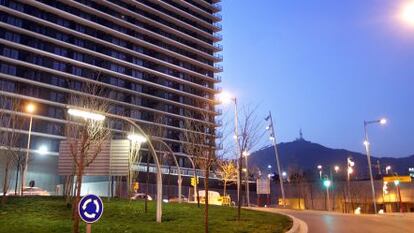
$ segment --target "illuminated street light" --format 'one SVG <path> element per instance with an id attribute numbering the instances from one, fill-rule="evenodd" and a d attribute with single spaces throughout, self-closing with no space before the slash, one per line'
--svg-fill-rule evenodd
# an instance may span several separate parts
<path id="1" fill-rule="evenodd" d="M 364 121 L 364 143 L 366 151 L 368 164 L 368 168 L 370 177 L 371 188 L 372 194 L 372 200 L 374 208 L 374 213 L 377 213 L 376 197 L 375 192 L 373 176 L 372 171 L 371 161 L 370 148 L 370 144 L 368 139 L 367 126 L 371 124 L 379 124 L 383 125 L 387 123 L 387 120 L 384 118 L 380 118 L 382 119 L 369 121 Z"/>
<path id="2" fill-rule="evenodd" d="M 327 210 L 329 211 L 331 210 L 330 206 L 330 202 L 329 189 L 332 183 L 331 180 L 330 181 L 327 177 L 323 182 L 323 184 L 326 188 L 326 193 L 327 197 L 326 199 L 327 203 L 326 207 L 327 205 Z"/>
<path id="3" fill-rule="evenodd" d="M 129 134 L 127 137 L 127 139 L 131 141 L 131 142 L 138 143 L 144 143 L 148 140 L 145 137 L 139 134 Z"/>
<path id="4" fill-rule="evenodd" d="M 251 154 L 247 151 L 243 151 L 242 155 L 245 157 L 247 157 Z"/>
<path id="5" fill-rule="evenodd" d="M 37 153 L 41 155 L 46 155 L 48 153 L 48 149 L 47 146 L 43 145 L 42 145 L 38 148 Z"/>
<path id="6" fill-rule="evenodd" d="M 242 169 L 243 172 L 247 172 L 247 169 L 245 168 Z"/>
<path id="7" fill-rule="evenodd" d="M 272 166 L 270 164 L 267 166 L 269 170 L 270 168 L 271 170 Z"/>
<path id="8" fill-rule="evenodd" d="M 335 167 L 334 165 L 334 169 L 336 173 L 338 173 L 340 169 L 340 167 L 336 165 Z"/>
<path id="9" fill-rule="evenodd" d="M 322 165 L 317 165 L 317 170 L 318 168 L 319 172 L 320 179 L 322 179 L 322 167 L 323 169 Z"/>
<path id="10" fill-rule="evenodd" d="M 26 105 L 26 110 L 25 108 L 26 112 L 30 113 L 34 113 L 34 112 L 36 108 L 34 104 L 30 103 Z"/>
<path id="11" fill-rule="evenodd" d="M 331 185 L 331 181 L 327 179 L 323 181 L 323 185 L 327 188 L 329 188 Z"/>
<path id="12" fill-rule="evenodd" d="M 318 165 L 317 167 L 319 171 L 320 170 L 322 169 L 322 165 Z"/>
<path id="13" fill-rule="evenodd" d="M 68 112 L 70 115 L 78 117 L 81 117 L 88 120 L 99 121 L 103 121 L 105 118 L 105 116 L 101 114 L 91 112 L 77 109 L 69 109 Z"/>
<path id="14" fill-rule="evenodd" d="M 284 171 L 283 170 L 282 175 L 285 179 L 287 177 L 287 173 Z"/>
<path id="15" fill-rule="evenodd" d="M 414 26 L 414 2 L 410 2 L 403 6 L 401 11 L 400 18 L 408 24 L 412 26 Z"/>
<path id="16" fill-rule="evenodd" d="M 26 104 L 25 111 L 30 114 L 29 127 L 28 135 L 27 140 L 26 153 L 24 162 L 23 173 L 21 177 L 21 193 L 19 194 L 23 195 L 23 190 L 25 186 L 26 178 L 28 167 L 29 156 L 31 137 L 32 128 L 33 118 L 33 113 L 35 112 L 36 108 L 36 106 L 32 103 Z"/>
<path id="17" fill-rule="evenodd" d="M 391 166 L 389 165 L 385 167 L 387 168 L 385 169 L 386 171 L 387 176 L 388 175 L 390 170 L 391 170 Z"/>

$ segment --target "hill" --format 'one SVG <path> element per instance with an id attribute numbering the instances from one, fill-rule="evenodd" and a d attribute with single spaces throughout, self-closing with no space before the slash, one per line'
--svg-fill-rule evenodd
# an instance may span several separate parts
<path id="1" fill-rule="evenodd" d="M 340 166 L 343 173 L 347 165 L 347 159 L 350 155 L 355 163 L 355 174 L 353 174 L 355 178 L 363 179 L 368 177 L 368 167 L 367 158 L 365 154 L 350 151 L 343 149 L 334 149 L 326 147 L 322 145 L 301 139 L 297 139 L 297 140 L 290 142 L 278 144 L 278 150 L 281 163 L 282 171 L 288 171 L 293 169 L 297 170 L 298 169 L 308 173 L 318 175 L 317 166 L 322 165 L 326 173 L 336 165 Z M 371 157 L 373 174 L 378 176 L 379 172 L 378 167 L 383 175 L 385 172 L 385 167 L 389 164 L 392 168 L 392 172 L 396 172 L 401 175 L 408 175 L 408 167 L 414 167 L 414 155 L 402 158 L 384 157 Z M 273 145 L 252 153 L 249 157 L 249 167 L 257 167 L 262 171 L 269 171 L 268 165 L 272 166 L 271 170 L 276 172 L 275 155 Z"/>

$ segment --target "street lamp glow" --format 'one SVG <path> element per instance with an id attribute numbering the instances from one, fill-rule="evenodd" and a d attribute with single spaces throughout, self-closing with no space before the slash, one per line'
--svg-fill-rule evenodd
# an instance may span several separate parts
<path id="1" fill-rule="evenodd" d="M 47 146 L 43 145 L 42 145 L 38 148 L 37 153 L 41 155 L 46 155 L 48 153 L 48 149 Z"/>
<path id="2" fill-rule="evenodd" d="M 273 167 L 270 165 L 267 166 L 269 170 L 270 169 Z"/>
<path id="3" fill-rule="evenodd" d="M 284 172 L 282 172 L 282 176 L 285 177 L 287 176 L 287 174 L 284 170 Z"/>
<path id="4" fill-rule="evenodd" d="M 334 169 L 336 173 L 340 170 L 340 167 L 338 166 L 334 166 Z"/>
<path id="5" fill-rule="evenodd" d="M 130 134 L 127 136 L 128 140 L 130 140 L 131 142 L 140 143 L 144 143 L 148 140 L 145 137 L 139 134 Z"/>
<path id="6" fill-rule="evenodd" d="M 228 92 L 223 91 L 216 95 L 217 100 L 221 103 L 226 104 L 231 103 L 229 102 L 234 101 L 235 97 L 231 94 Z"/>
<path id="7" fill-rule="evenodd" d="M 327 188 L 329 188 L 331 185 L 331 181 L 327 179 L 328 180 L 324 180 L 323 183 L 323 185 Z"/>
<path id="8" fill-rule="evenodd" d="M 36 108 L 34 104 L 30 103 L 26 106 L 26 112 L 31 113 L 33 113 L 34 112 Z"/>
<path id="9" fill-rule="evenodd" d="M 245 168 L 242 169 L 243 172 L 247 172 L 247 169 Z"/>
<path id="10" fill-rule="evenodd" d="M 77 109 L 69 109 L 68 112 L 70 115 L 78 117 L 81 117 L 85 119 L 97 121 L 102 121 L 106 118 L 105 117 L 104 115 L 91 112 L 81 110 Z"/>
<path id="11" fill-rule="evenodd" d="M 272 141 L 274 141 L 276 139 L 272 136 L 271 136 L 268 138 Z"/>
<path id="12" fill-rule="evenodd" d="M 400 183 L 400 181 L 398 180 L 394 180 L 395 187 L 396 185 L 397 187 Z"/>
<path id="13" fill-rule="evenodd" d="M 391 167 L 389 164 L 388 167 L 387 165 L 385 169 L 386 171 L 387 176 L 389 172 L 390 169 L 391 171 Z"/>
<path id="14" fill-rule="evenodd" d="M 414 2 L 411 2 L 403 6 L 400 17 L 401 17 L 402 20 L 411 25 L 414 26 Z"/>
<path id="15" fill-rule="evenodd" d="M 363 144 L 367 147 L 369 144 L 370 143 L 366 140 L 364 140 Z"/>
<path id="16" fill-rule="evenodd" d="M 352 167 L 348 167 L 347 172 L 349 173 L 347 174 L 352 174 L 354 170 Z"/>
<path id="17" fill-rule="evenodd" d="M 387 123 L 387 119 L 385 118 L 383 118 L 379 120 L 379 122 L 381 125 L 385 125 Z"/>
<path id="18" fill-rule="evenodd" d="M 317 169 L 320 170 L 322 169 L 322 165 L 317 165 Z"/>
<path id="19" fill-rule="evenodd" d="M 243 151 L 242 155 L 246 157 L 250 155 L 251 154 L 247 151 Z"/>

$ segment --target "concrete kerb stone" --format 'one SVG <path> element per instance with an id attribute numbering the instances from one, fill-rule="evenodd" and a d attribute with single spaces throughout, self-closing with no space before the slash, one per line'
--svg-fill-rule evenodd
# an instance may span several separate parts
<path id="1" fill-rule="evenodd" d="M 257 211 L 267 212 L 276 213 L 287 216 L 292 219 L 293 224 L 292 225 L 291 229 L 290 229 L 285 233 L 308 233 L 308 228 L 307 224 L 303 221 L 291 215 L 281 212 L 280 212 L 273 208 L 266 208 L 251 207 L 245 209 L 249 209 Z"/>

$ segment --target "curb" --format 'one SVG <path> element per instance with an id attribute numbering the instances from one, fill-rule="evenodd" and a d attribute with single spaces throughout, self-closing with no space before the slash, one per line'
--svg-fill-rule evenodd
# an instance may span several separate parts
<path id="1" fill-rule="evenodd" d="M 292 219 L 293 223 L 291 229 L 290 229 L 285 233 L 308 233 L 308 227 L 306 223 L 304 221 L 297 218 L 291 215 L 281 212 L 280 212 L 275 209 L 267 208 L 262 208 L 253 207 L 249 208 L 245 208 L 248 209 L 265 212 L 275 213 L 279 214 L 284 215 Z"/>

